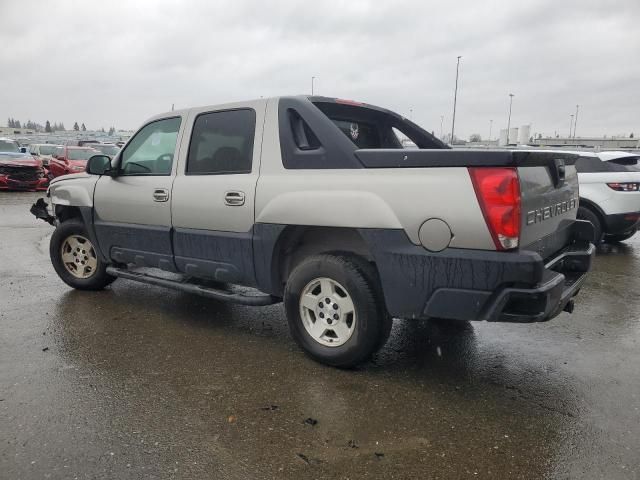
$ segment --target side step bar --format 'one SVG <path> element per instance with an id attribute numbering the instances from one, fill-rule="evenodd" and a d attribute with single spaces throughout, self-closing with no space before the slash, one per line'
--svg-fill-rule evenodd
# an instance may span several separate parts
<path id="1" fill-rule="evenodd" d="M 280 299 L 267 294 L 249 295 L 209 287 L 195 284 L 184 281 L 172 280 L 112 266 L 108 266 L 106 272 L 110 275 L 142 283 L 169 288 L 210 298 L 222 301 L 244 305 L 255 306 L 264 306 L 279 303 Z"/>

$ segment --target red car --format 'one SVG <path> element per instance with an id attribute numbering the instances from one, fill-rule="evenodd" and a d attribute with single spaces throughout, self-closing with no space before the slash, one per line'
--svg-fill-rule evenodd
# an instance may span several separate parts
<path id="1" fill-rule="evenodd" d="M 0 190 L 18 190 L 43 191 L 47 189 L 49 182 L 42 164 L 42 161 L 31 156 L 20 153 L 1 152 L 0 155 Z"/>
<path id="2" fill-rule="evenodd" d="M 87 160 L 94 155 L 100 154 L 100 152 L 92 148 L 82 147 L 64 146 L 57 149 L 49 163 L 48 167 L 49 171 L 49 178 L 54 178 L 63 175 L 74 173 L 80 173 L 85 171 Z"/>

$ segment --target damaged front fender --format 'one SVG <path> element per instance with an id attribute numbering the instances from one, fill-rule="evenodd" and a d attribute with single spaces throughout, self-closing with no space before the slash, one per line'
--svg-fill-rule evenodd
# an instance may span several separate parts
<path id="1" fill-rule="evenodd" d="M 44 199 L 40 198 L 31 206 L 30 211 L 36 218 L 43 220 L 53 226 L 55 226 L 56 220 L 55 216 L 54 216 L 49 213 L 48 206 Z"/>

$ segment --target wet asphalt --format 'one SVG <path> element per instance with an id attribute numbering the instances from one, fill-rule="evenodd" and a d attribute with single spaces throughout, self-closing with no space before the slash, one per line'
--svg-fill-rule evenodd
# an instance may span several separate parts
<path id="1" fill-rule="evenodd" d="M 28 208 L 40 195 L 25 193 L 0 193 L 0 479 L 265 479 L 338 478 L 640 478 L 640 235 L 625 244 L 600 249 L 593 271 L 576 304 L 574 315 L 564 313 L 549 323 L 525 325 L 476 323 L 452 327 L 437 322 L 395 321 L 390 341 L 371 362 L 349 372 L 313 363 L 296 346 L 289 335 L 281 305 L 258 308 L 236 306 L 121 280 L 102 292 L 74 292 L 58 279 L 48 259 L 48 241 L 52 228 L 28 214 Z"/>

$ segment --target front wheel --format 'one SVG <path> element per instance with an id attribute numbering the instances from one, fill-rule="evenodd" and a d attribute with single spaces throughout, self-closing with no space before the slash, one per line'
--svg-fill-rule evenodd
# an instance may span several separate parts
<path id="1" fill-rule="evenodd" d="M 347 256 L 329 255 L 317 255 L 306 259 L 293 270 L 285 287 L 284 301 L 291 334 L 304 351 L 317 361 L 336 367 L 352 367 L 366 360 L 385 343 L 389 335 L 392 319 L 387 313 L 374 269 L 368 262 Z"/>
<path id="2" fill-rule="evenodd" d="M 53 233 L 50 243 L 50 257 L 54 268 L 61 279 L 71 287 L 82 290 L 101 290 L 117 278 L 106 273 L 107 264 L 102 261 L 97 254 L 96 249 L 90 240 L 83 223 L 76 219 L 70 219 L 58 225 Z"/>

